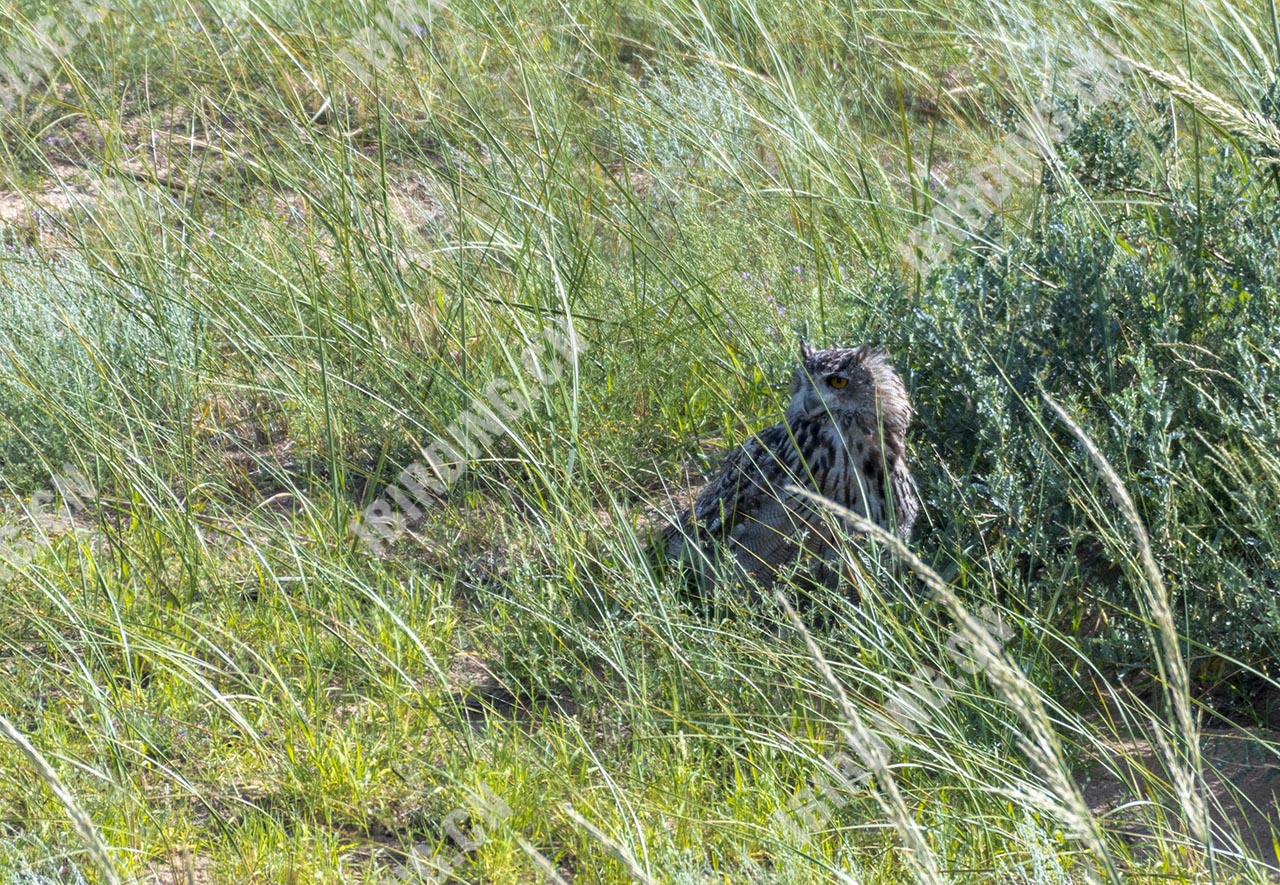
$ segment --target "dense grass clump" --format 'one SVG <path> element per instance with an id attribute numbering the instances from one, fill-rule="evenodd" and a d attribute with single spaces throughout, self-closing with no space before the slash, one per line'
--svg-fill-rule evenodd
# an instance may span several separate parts
<path id="1" fill-rule="evenodd" d="M 1280 751 L 1280 177 L 1280 29 L 1270 2 L 846 6 L 813 2 L 600 4 L 318 2 L 45 4 L 24 1 L 0 11 L 4 112 L 0 114 L 0 671 L 0 877 L 17 882 L 464 882 L 1265 881 L 1276 874 L 1280 818 L 1270 778 Z M 801 334 L 817 344 L 881 344 L 907 379 L 918 413 L 908 450 L 925 509 L 907 549 L 848 520 L 848 596 L 783 583 L 777 597 L 723 585 L 695 593 L 649 542 L 733 444 L 778 417 Z"/>

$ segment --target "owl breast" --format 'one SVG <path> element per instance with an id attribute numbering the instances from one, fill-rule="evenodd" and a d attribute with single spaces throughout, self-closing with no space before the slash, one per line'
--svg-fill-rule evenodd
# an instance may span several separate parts
<path id="1" fill-rule="evenodd" d="M 809 430 L 796 433 L 798 447 L 811 472 L 811 487 L 825 497 L 878 523 L 884 522 L 883 481 L 883 468 L 879 454 L 856 425 L 845 426 L 829 420 L 818 422 Z"/>

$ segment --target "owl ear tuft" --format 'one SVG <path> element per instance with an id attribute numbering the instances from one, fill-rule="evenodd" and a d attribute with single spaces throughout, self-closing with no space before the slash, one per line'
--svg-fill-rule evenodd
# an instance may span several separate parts
<path id="1" fill-rule="evenodd" d="M 813 347 L 801 336 L 799 339 L 801 361 L 806 362 L 811 359 L 814 354 Z"/>

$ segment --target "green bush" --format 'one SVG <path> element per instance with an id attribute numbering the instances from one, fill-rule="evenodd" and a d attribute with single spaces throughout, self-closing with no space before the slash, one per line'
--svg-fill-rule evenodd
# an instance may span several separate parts
<path id="1" fill-rule="evenodd" d="M 1173 181 L 1138 205 L 1106 200 L 1119 187 L 1156 187 L 1155 163 L 1174 164 L 1172 145 L 1143 156 L 1144 134 L 1168 128 L 1168 119 L 1140 119 L 1115 105 L 1078 116 L 1059 151 L 1078 188 L 1050 188 L 1026 232 L 991 221 L 974 248 L 957 248 L 914 297 L 903 283 L 880 284 L 877 298 L 915 305 L 886 321 L 880 313 L 878 331 L 894 353 L 908 355 L 919 418 L 915 442 L 932 523 L 919 540 L 934 555 L 961 561 L 960 551 L 989 551 L 991 566 L 1034 607 L 1044 606 L 1068 574 L 1092 609 L 1136 609 L 1130 585 L 1118 578 L 1125 533 L 1108 550 L 1098 546 L 1098 518 L 1109 524 L 1115 514 L 1084 459 L 1042 406 L 1042 392 L 1069 406 L 1120 469 L 1152 535 L 1190 636 L 1224 652 L 1273 659 L 1280 650 L 1280 536 L 1275 515 L 1280 493 L 1275 452 L 1280 449 L 1280 346 L 1280 206 L 1267 182 L 1221 144 L 1207 144 L 1201 189 L 1191 180 Z M 1107 645 L 1119 659 L 1143 654 L 1121 642 Z"/>

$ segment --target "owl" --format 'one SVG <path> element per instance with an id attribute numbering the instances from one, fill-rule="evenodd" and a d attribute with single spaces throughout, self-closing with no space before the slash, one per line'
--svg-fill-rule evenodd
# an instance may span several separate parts
<path id="1" fill-rule="evenodd" d="M 809 555 L 817 557 L 824 583 L 833 582 L 841 542 L 832 519 L 809 499 L 787 488 L 794 485 L 815 492 L 908 539 L 919 508 L 905 457 L 905 436 L 914 412 L 905 385 L 883 352 L 868 346 L 814 350 L 801 341 L 801 360 L 791 380 L 791 399 L 783 421 L 751 437 L 728 455 L 716 478 L 704 488 L 690 509 L 664 533 L 666 556 L 689 563 L 704 582 L 724 573 L 724 556 L 731 556 L 730 571 L 758 587 L 769 587 L 780 570 Z"/>

